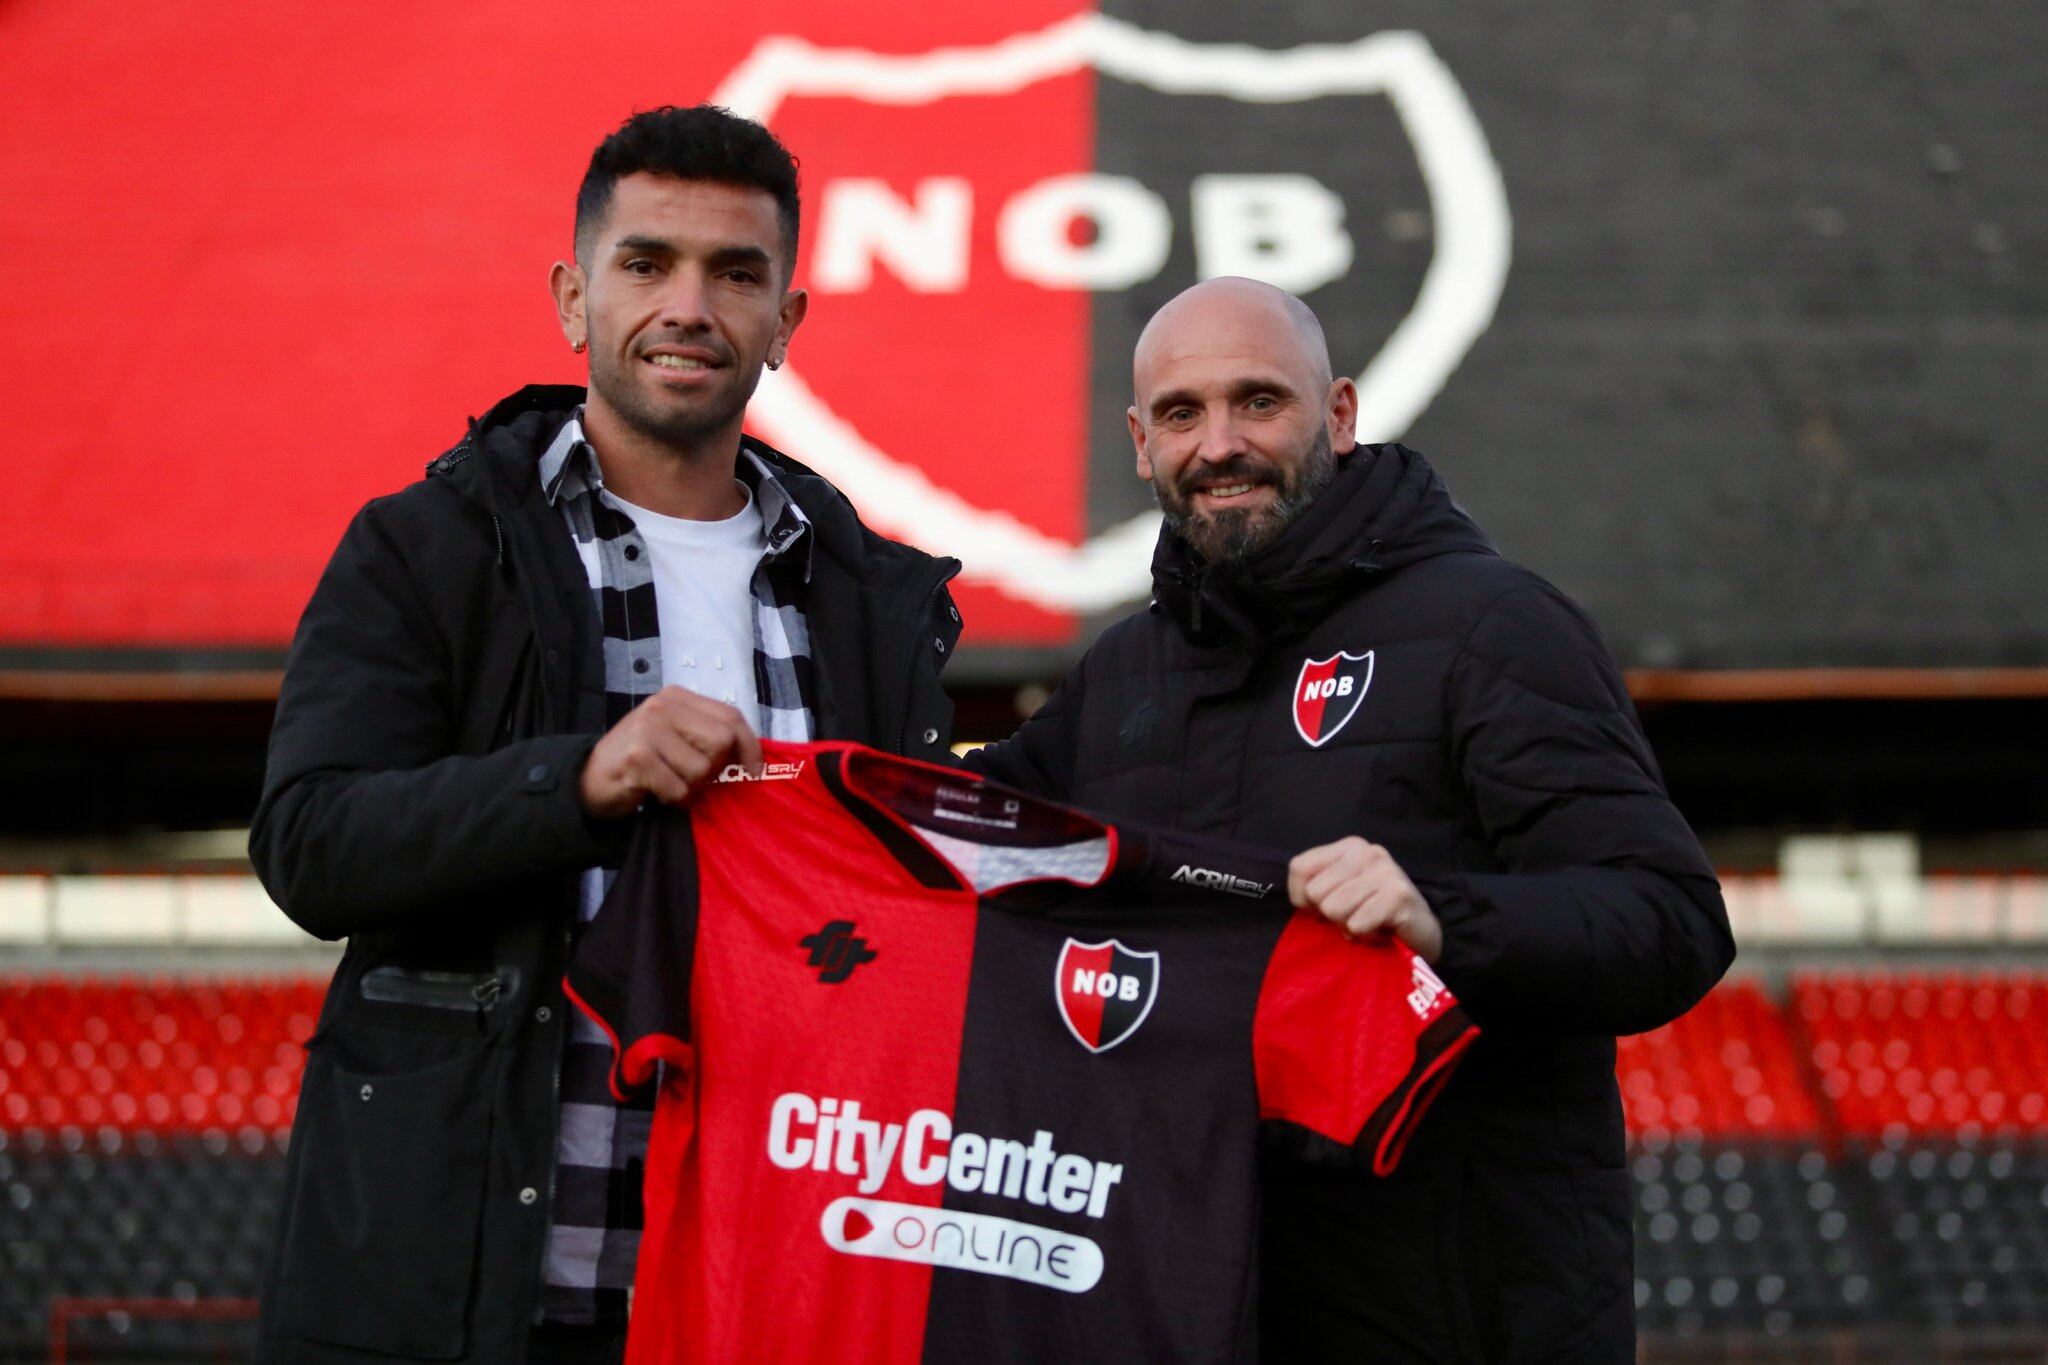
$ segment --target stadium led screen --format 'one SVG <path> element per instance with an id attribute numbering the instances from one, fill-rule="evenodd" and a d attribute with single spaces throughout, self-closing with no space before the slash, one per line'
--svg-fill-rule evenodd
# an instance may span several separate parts
<path id="1" fill-rule="evenodd" d="M 0 519 L 0 651 L 15 661 L 49 650 L 280 648 L 349 513 L 410 479 L 478 413 L 519 384 L 581 377 L 553 322 L 546 268 L 567 250 L 573 190 L 592 146 L 632 108 L 714 99 L 768 122 L 802 159 L 807 202 L 798 279 L 813 299 L 787 369 L 763 381 L 753 430 L 838 481 L 879 529 L 962 559 L 969 670 L 1019 677 L 1074 652 L 1101 618 L 1143 601 L 1155 518 L 1124 433 L 1131 342 L 1153 308 L 1202 275 L 1259 274 L 1305 295 L 1326 320 L 1337 366 L 1361 380 L 1363 435 L 1417 445 L 1508 552 L 1550 574 L 1594 609 L 1627 664 L 1697 667 L 2048 664 L 2044 464 L 2035 451 L 2044 346 L 2043 26 L 2028 4 L 1974 6 L 1968 24 L 1938 6 L 1380 4 L 1064 3 L 568 7 L 525 0 L 423 7 L 70 3 L 0 8 L 0 243 L 12 268 L 0 357 L 16 387 Z"/>

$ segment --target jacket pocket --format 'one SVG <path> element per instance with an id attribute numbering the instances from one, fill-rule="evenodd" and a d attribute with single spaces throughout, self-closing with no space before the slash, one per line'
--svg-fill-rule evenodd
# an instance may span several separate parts
<path id="1" fill-rule="evenodd" d="M 495 974 L 416 970 L 388 964 L 366 971 L 359 982 L 359 992 L 366 1000 L 402 1004 L 474 1014 L 488 1014 L 503 994 L 516 994 L 520 975 L 516 968 L 506 968 Z"/>
<path id="2" fill-rule="evenodd" d="M 507 1007 L 516 1003 L 523 976 L 517 967 L 502 965 L 493 970 L 448 970 L 387 962 L 362 972 L 344 1005 L 342 1016 L 334 1026 L 349 1035 L 351 1044 L 369 1047 L 369 1055 L 392 1052 L 386 1037 L 436 1033 L 456 1035 L 437 1047 L 443 1054 L 463 1047 L 456 1037 L 480 1043 L 502 1031 L 502 1026 L 518 1012 Z M 367 1070 L 401 1070 L 419 1064 L 410 1049 L 400 1048 L 392 1065 L 358 1056 L 351 1059 Z"/>
<path id="3" fill-rule="evenodd" d="M 415 1359 L 444 1360 L 464 1355 L 487 1163 L 495 1051 L 481 1048 L 419 1069 L 396 1073 L 353 1070 L 343 1065 L 330 1044 L 316 1044 L 309 1054 L 294 1131 L 293 1187 L 288 1191 L 272 1330 L 284 1335 Z"/>

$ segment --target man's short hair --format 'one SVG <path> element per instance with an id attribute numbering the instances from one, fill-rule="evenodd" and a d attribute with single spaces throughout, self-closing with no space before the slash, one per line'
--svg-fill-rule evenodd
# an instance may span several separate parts
<path id="1" fill-rule="evenodd" d="M 586 263 L 592 235 L 606 217 L 617 180 L 642 172 L 684 179 L 706 180 L 767 191 L 776 202 L 787 271 L 793 274 L 800 221 L 798 166 L 795 157 L 764 127 L 714 104 L 688 107 L 666 106 L 635 113 L 597 147 L 577 193 L 575 220 L 575 242 L 578 258 Z"/>

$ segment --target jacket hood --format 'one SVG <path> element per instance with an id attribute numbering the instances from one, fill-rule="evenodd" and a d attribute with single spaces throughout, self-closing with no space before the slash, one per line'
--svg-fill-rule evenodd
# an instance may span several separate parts
<path id="1" fill-rule="evenodd" d="M 588 396 L 585 387 L 570 385 L 529 385 L 500 401 L 479 418 L 473 418 L 465 439 L 426 467 L 429 476 L 448 475 L 465 494 L 493 508 L 493 491 L 508 510 L 536 489 L 538 456 Z M 743 437 L 744 445 L 765 459 L 811 523 L 820 551 L 864 577 L 903 572 L 934 564 L 948 565 L 947 578 L 959 568 L 957 561 L 935 557 L 870 531 L 843 493 L 809 467 L 750 435 Z M 488 468 L 488 475 L 473 467 L 480 464 Z"/>
<path id="2" fill-rule="evenodd" d="M 1361 445 L 1342 459 L 1330 486 L 1274 541 L 1241 563 L 1209 563 L 1173 530 L 1163 527 L 1153 560 L 1155 605 L 1168 612 L 1197 645 L 1253 648 L 1298 637 L 1324 618 L 1338 602 L 1362 588 L 1372 577 L 1431 557 L 1456 552 L 1498 553 L 1488 538 L 1451 498 L 1448 488 L 1421 454 L 1399 444 Z"/>

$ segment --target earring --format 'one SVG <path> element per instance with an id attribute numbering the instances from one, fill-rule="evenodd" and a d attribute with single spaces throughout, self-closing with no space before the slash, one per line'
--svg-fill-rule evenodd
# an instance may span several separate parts
<path id="1" fill-rule="evenodd" d="M 587 343 L 583 340 L 579 339 L 571 343 L 572 352 L 580 354 L 585 351 Z"/>
<path id="2" fill-rule="evenodd" d="M 769 370 L 780 370 L 783 361 L 779 359 L 770 359 L 767 363 Z"/>

